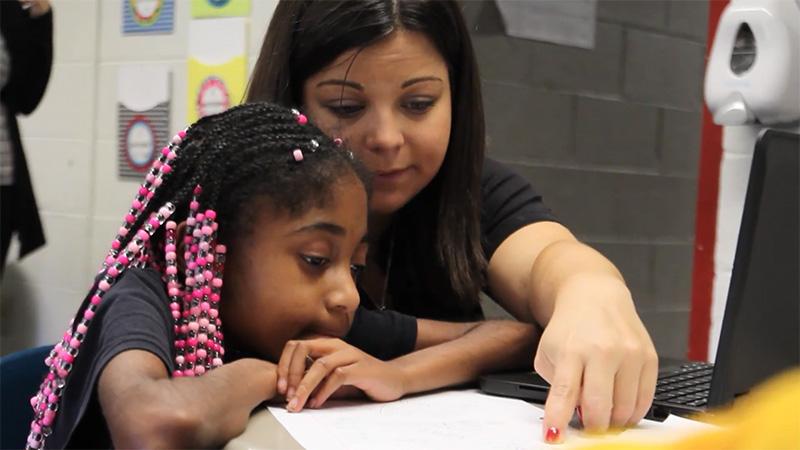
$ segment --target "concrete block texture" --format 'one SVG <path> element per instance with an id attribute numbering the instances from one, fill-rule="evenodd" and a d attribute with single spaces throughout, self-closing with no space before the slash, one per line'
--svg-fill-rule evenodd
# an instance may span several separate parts
<path id="1" fill-rule="evenodd" d="M 674 0 L 669 2 L 668 17 L 668 28 L 669 32 L 686 36 L 699 43 L 705 44 L 707 37 L 709 2 L 705 1 L 691 0 Z"/>
<path id="2" fill-rule="evenodd" d="M 566 167 L 549 167 L 515 164 L 513 168 L 531 181 L 538 191 L 543 194 L 545 202 L 563 222 L 582 238 L 591 241 L 600 241 L 609 238 L 632 240 L 676 240 L 684 242 L 692 240 L 694 235 L 694 208 L 696 193 L 695 181 L 681 178 L 650 175 L 616 171 L 600 171 Z"/>
<path id="3" fill-rule="evenodd" d="M 615 167 L 631 167 L 654 170 L 657 164 L 656 155 L 657 129 L 657 109 L 651 106 L 588 98 L 579 98 L 577 104 L 576 135 L 576 154 L 581 163 Z"/>
<path id="4" fill-rule="evenodd" d="M 524 87 L 487 81 L 483 83 L 483 96 L 486 115 L 488 150 L 490 155 L 494 157 L 528 161 L 534 160 L 567 161 L 573 159 L 573 97 Z"/>
<path id="5" fill-rule="evenodd" d="M 704 46 L 686 39 L 670 37 L 666 35 L 630 29 L 626 33 L 626 51 L 624 75 L 624 96 L 630 100 L 691 111 L 699 111 L 702 104 L 702 84 L 704 72 Z"/>
<path id="6" fill-rule="evenodd" d="M 598 18 L 601 20 L 629 25 L 660 29 L 665 28 L 667 24 L 668 0 L 599 0 L 597 10 Z"/>
<path id="7" fill-rule="evenodd" d="M 698 174 L 701 144 L 701 133 L 702 119 L 700 111 L 690 112 L 674 110 L 663 110 L 662 115 L 662 124 L 659 137 L 660 142 L 659 151 L 661 173 L 672 175 L 683 176 L 696 179 Z"/>

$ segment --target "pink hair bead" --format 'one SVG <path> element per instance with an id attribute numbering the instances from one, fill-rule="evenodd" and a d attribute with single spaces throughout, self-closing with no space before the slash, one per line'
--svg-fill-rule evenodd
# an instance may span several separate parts
<path id="1" fill-rule="evenodd" d="M 216 309 L 211 309 L 208 311 L 208 315 L 212 318 L 216 318 L 218 315 L 218 310 Z"/>
<path id="2" fill-rule="evenodd" d="M 202 302 L 200 305 L 201 310 L 204 311 L 209 311 L 210 309 L 210 304 L 207 302 Z"/>
<path id="3" fill-rule="evenodd" d="M 176 229 L 177 225 L 174 221 L 168 221 L 166 224 L 166 228 L 169 230 L 174 230 Z M 175 248 L 174 244 L 168 244 L 167 246 L 167 250 L 170 251 L 170 245 L 171 247 L 171 251 L 175 251 Z"/>
<path id="4" fill-rule="evenodd" d="M 177 275 L 177 268 L 174 266 L 168 266 L 166 269 L 166 273 L 169 275 Z M 174 257 L 169 260 L 173 260 L 176 258 L 173 256 Z M 177 293 L 175 294 L 170 294 L 173 295 L 178 295 Z"/>
<path id="5" fill-rule="evenodd" d="M 292 153 L 293 155 L 293 157 L 296 162 L 300 162 L 303 161 L 304 157 L 302 151 L 299 149 L 294 149 Z"/>
<path id="6" fill-rule="evenodd" d="M 195 218 L 198 223 L 202 223 L 205 219 L 205 215 L 203 213 L 200 213 L 196 214 Z"/>
<path id="7" fill-rule="evenodd" d="M 203 295 L 210 295 L 211 293 L 211 288 L 208 286 L 204 286 L 202 289 Z"/>
<path id="8" fill-rule="evenodd" d="M 172 374 L 174 378 L 184 377 L 183 376 L 183 372 L 179 370 L 175 370 Z"/>
<path id="9" fill-rule="evenodd" d="M 154 229 L 156 229 L 161 226 L 160 225 L 159 221 L 155 218 L 151 218 L 148 222 Z"/>
<path id="10" fill-rule="evenodd" d="M 204 225 L 201 230 L 202 234 L 207 236 L 211 235 L 213 231 L 211 227 L 207 225 Z"/>
<path id="11" fill-rule="evenodd" d="M 111 245 L 112 249 L 116 250 L 120 250 L 119 249 L 121 245 L 119 241 L 115 240 L 113 240 Z"/>
<path id="12" fill-rule="evenodd" d="M 212 324 L 209 324 L 207 327 L 207 329 L 209 332 L 213 334 L 216 330 L 216 326 Z"/>
<path id="13" fill-rule="evenodd" d="M 108 291 L 110 288 L 110 284 L 105 280 L 101 280 L 98 285 L 98 288 L 102 291 Z"/>
<path id="14" fill-rule="evenodd" d="M 117 262 L 123 265 L 123 266 L 127 266 L 129 262 L 129 260 L 127 256 L 123 254 L 118 257 Z"/>
<path id="15" fill-rule="evenodd" d="M 84 334 L 88 331 L 88 327 L 84 324 L 82 323 L 77 326 L 76 331 L 79 333 Z"/>
<path id="16" fill-rule="evenodd" d="M 110 255 L 106 257 L 105 261 L 106 265 L 110 265 L 114 264 L 115 260 L 113 256 Z"/>
<path id="17" fill-rule="evenodd" d="M 195 332 L 199 330 L 199 324 L 196 322 L 193 321 L 189 323 L 188 326 L 191 331 L 195 331 Z"/>
<path id="18" fill-rule="evenodd" d="M 193 253 L 197 253 L 199 248 L 197 244 L 192 244 L 190 247 L 190 251 Z"/>
<path id="19" fill-rule="evenodd" d="M 177 155 L 176 154 L 175 152 L 170 152 L 166 155 L 167 159 L 167 160 L 171 161 L 175 159 Z"/>
<path id="20" fill-rule="evenodd" d="M 194 375 L 194 374 L 193 370 L 189 369 L 187 369 L 183 371 L 183 376 L 188 377 L 193 377 Z"/>
<path id="21" fill-rule="evenodd" d="M 145 242 L 149 240 L 150 236 L 145 230 L 141 229 L 137 231 L 136 236 L 138 237 Z"/>
<path id="22" fill-rule="evenodd" d="M 219 294 L 213 293 L 210 295 L 210 299 L 213 301 L 211 302 L 219 302 L 220 298 Z"/>
<path id="23" fill-rule="evenodd" d="M 146 196 L 147 199 L 149 200 L 153 198 L 154 194 L 154 192 L 150 191 Z M 161 178 L 157 178 L 154 183 L 154 186 L 160 186 L 161 182 Z"/>
<path id="24" fill-rule="evenodd" d="M 205 257 L 206 262 L 209 263 L 213 263 L 214 261 L 214 255 L 210 254 L 207 254 Z"/>
<path id="25" fill-rule="evenodd" d="M 185 360 L 184 356 L 180 355 L 178 356 L 176 356 L 175 361 L 176 359 L 176 363 L 180 364 L 184 364 Z"/>
<path id="26" fill-rule="evenodd" d="M 187 362 L 193 363 L 195 362 L 197 358 L 195 354 L 191 353 L 190 353 L 185 356 Z"/>
<path id="27" fill-rule="evenodd" d="M 161 168 L 163 164 L 162 161 L 158 160 L 155 160 L 152 166 L 152 167 L 156 169 L 160 169 Z"/>
<path id="28" fill-rule="evenodd" d="M 134 199 L 132 202 L 132 207 L 137 210 L 141 209 L 143 205 L 142 204 L 138 199 Z"/>
<path id="29" fill-rule="evenodd" d="M 145 196 L 148 194 L 149 190 L 145 187 L 140 187 L 138 192 L 140 196 Z"/>
<path id="30" fill-rule="evenodd" d="M 177 135 L 181 140 L 185 137 L 186 133 L 186 131 L 184 130 L 182 130 L 178 132 Z"/>
<path id="31" fill-rule="evenodd" d="M 93 295 L 90 301 L 92 305 L 99 305 L 101 301 L 102 300 L 100 296 L 96 295 Z"/>
<path id="32" fill-rule="evenodd" d="M 186 344 L 190 347 L 196 347 L 197 343 L 197 339 L 192 337 L 190 337 L 186 340 Z"/>
<path id="33" fill-rule="evenodd" d="M 125 215 L 125 222 L 129 223 L 130 224 L 134 223 L 135 219 L 135 217 L 131 214 L 130 213 Z"/>
<path id="34" fill-rule="evenodd" d="M 94 317 L 94 313 L 92 310 L 88 309 L 87 308 L 84 312 L 83 317 L 88 320 L 90 320 Z"/>
<path id="35" fill-rule="evenodd" d="M 202 230 L 197 228 L 195 228 L 192 233 L 192 236 L 196 238 L 200 238 L 202 235 Z"/>
<path id="36" fill-rule="evenodd" d="M 304 125 L 308 123 L 308 121 L 307 117 L 303 114 L 302 113 L 297 115 L 297 123 L 301 125 Z"/>
<path id="37" fill-rule="evenodd" d="M 177 257 L 177 255 L 175 251 L 170 251 L 168 250 L 165 254 L 165 256 L 166 260 L 171 261 L 176 259 Z M 174 269 L 174 266 L 170 266 L 173 267 Z"/>
<path id="38" fill-rule="evenodd" d="M 128 229 L 125 227 L 120 227 L 119 231 L 118 229 L 118 234 L 123 237 L 127 236 L 128 232 Z"/>
<path id="39" fill-rule="evenodd" d="M 180 311 L 174 310 L 171 313 L 174 319 L 179 319 L 181 315 Z"/>
<path id="40" fill-rule="evenodd" d="M 338 147 L 343 145 L 343 141 L 342 139 L 337 137 L 338 138 L 334 138 L 333 143 L 334 141 L 334 145 Z"/>
<path id="41" fill-rule="evenodd" d="M 187 278 L 185 281 L 186 286 L 191 287 L 195 286 L 195 279 L 193 278 Z M 194 270 L 194 268 L 190 266 L 194 265 L 196 268 L 196 264 L 192 262 L 188 264 L 190 270 Z"/>
<path id="42" fill-rule="evenodd" d="M 202 186 L 198 185 L 194 188 L 193 193 L 194 195 L 198 195 L 199 196 L 202 192 Z"/>
<path id="43" fill-rule="evenodd" d="M 119 272 L 115 266 L 110 266 L 107 271 L 107 274 L 113 277 L 116 277 L 119 273 Z"/>
<path id="44" fill-rule="evenodd" d="M 70 354 L 69 353 L 65 353 L 62 355 L 62 359 L 68 363 L 72 363 L 74 361 L 74 357 Z"/>
<path id="45" fill-rule="evenodd" d="M 217 277 L 218 278 L 213 278 L 212 283 L 212 285 L 216 288 L 221 288 L 223 284 L 223 280 L 222 279 Z"/>
<path id="46" fill-rule="evenodd" d="M 155 175 L 151 172 L 149 172 L 146 176 L 145 178 L 146 182 L 151 183 L 155 180 Z"/>
<path id="47" fill-rule="evenodd" d="M 208 336 L 206 334 L 202 333 L 200 333 L 197 337 L 198 342 L 202 344 L 205 344 L 207 341 L 208 340 Z"/>
<path id="48" fill-rule="evenodd" d="M 167 217 L 171 215 L 171 212 L 169 208 L 165 207 L 161 207 L 158 211 L 158 212 L 161 216 L 166 218 Z"/>
<path id="49" fill-rule="evenodd" d="M 201 348 L 202 349 L 198 349 L 196 353 L 198 358 L 199 358 L 202 360 L 204 360 L 207 356 L 207 352 L 206 350 Z"/>
<path id="50" fill-rule="evenodd" d="M 206 318 L 200 318 L 198 322 L 201 327 L 208 327 L 209 323 L 208 319 Z"/>
<path id="51" fill-rule="evenodd" d="M 49 395 L 48 396 L 48 402 L 52 403 L 56 403 L 58 400 L 58 396 L 54 395 L 56 394 L 51 394 Z"/>
<path id="52" fill-rule="evenodd" d="M 165 248 L 166 253 L 167 252 L 174 252 L 177 250 L 175 244 L 167 244 Z M 170 229 L 170 224 L 173 225 L 171 229 L 175 230 L 175 223 L 173 222 L 168 222 L 167 225 L 167 229 Z"/>
<path id="53" fill-rule="evenodd" d="M 213 220 L 217 219 L 216 218 L 216 213 L 214 210 L 208 209 L 210 210 L 206 210 L 205 215 L 208 219 Z"/>
<path id="54" fill-rule="evenodd" d="M 214 358 L 212 362 L 213 366 L 218 367 L 223 365 L 223 363 L 221 359 L 219 358 Z"/>
<path id="55" fill-rule="evenodd" d="M 197 365 L 199 366 L 195 366 L 194 370 L 197 375 L 203 375 L 205 372 L 205 367 L 201 365 Z"/>

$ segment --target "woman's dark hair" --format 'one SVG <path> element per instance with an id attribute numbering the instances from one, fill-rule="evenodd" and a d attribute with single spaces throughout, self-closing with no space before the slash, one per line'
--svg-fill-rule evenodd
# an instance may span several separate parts
<path id="1" fill-rule="evenodd" d="M 226 245 L 247 245 L 254 216 L 264 206 L 271 206 L 270 213 L 287 213 L 293 218 L 315 207 L 324 207 L 331 199 L 332 186 L 350 177 L 368 187 L 368 174 L 351 153 L 338 146 L 297 111 L 267 103 L 250 103 L 201 119 L 164 148 L 137 192 L 100 272 L 63 339 L 54 347 L 46 361 L 49 371 L 32 403 L 35 413 L 28 442 L 30 448 L 42 448 L 56 415 L 61 397 L 81 345 L 106 294 L 130 267 L 157 269 L 164 281 L 173 319 L 175 376 L 199 376 L 223 363 L 224 343 L 219 309 Z M 179 273 L 177 266 L 177 222 L 185 221 L 184 274 Z"/>
<path id="2" fill-rule="evenodd" d="M 484 120 L 478 70 L 467 28 L 457 3 L 450 0 L 368 0 L 348 1 L 293 0 L 280 2 L 273 16 L 248 88 L 247 101 L 273 101 L 289 106 L 302 107 L 303 84 L 309 77 L 323 69 L 347 50 L 364 48 L 400 29 L 423 33 L 433 44 L 447 64 L 451 89 L 452 109 L 451 133 L 443 165 L 431 182 L 395 215 L 391 232 L 385 233 L 378 249 L 383 255 L 387 252 L 389 235 L 394 234 L 394 267 L 405 274 L 390 273 L 390 291 L 401 304 L 395 303 L 395 308 L 424 316 L 441 315 L 442 306 L 453 311 L 474 310 L 483 281 L 483 273 L 486 263 L 480 240 L 480 175 L 482 171 L 485 143 Z M 429 305 L 416 293 L 423 292 L 438 305 Z M 427 257 L 434 248 L 434 258 Z M 413 291 L 404 293 L 410 285 Z"/>

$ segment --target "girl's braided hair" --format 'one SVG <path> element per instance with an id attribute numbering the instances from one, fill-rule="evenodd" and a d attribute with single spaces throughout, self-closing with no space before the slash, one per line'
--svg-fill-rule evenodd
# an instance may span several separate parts
<path id="1" fill-rule="evenodd" d="M 155 268 L 161 273 L 170 302 L 171 313 L 174 319 L 176 376 L 197 376 L 220 365 L 225 352 L 219 308 L 226 245 L 248 238 L 252 220 L 264 198 L 276 210 L 297 216 L 314 207 L 324 207 L 331 199 L 331 185 L 348 177 L 357 178 L 366 188 L 369 184 L 367 172 L 349 151 L 342 149 L 297 111 L 267 103 L 251 103 L 232 108 L 220 114 L 204 117 L 174 138 L 162 151 L 137 193 L 97 277 L 60 343 L 55 346 L 46 360 L 49 370 L 37 393 L 31 400 L 34 416 L 27 444 L 27 448 L 42 448 L 46 437 L 50 434 L 63 391 L 82 343 L 105 294 L 128 267 Z M 177 266 L 176 222 L 168 219 L 176 214 L 179 222 L 185 218 L 185 270 L 180 275 Z"/>

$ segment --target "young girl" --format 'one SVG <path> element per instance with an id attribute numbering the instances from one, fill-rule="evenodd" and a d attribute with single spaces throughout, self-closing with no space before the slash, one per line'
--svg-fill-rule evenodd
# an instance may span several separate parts
<path id="1" fill-rule="evenodd" d="M 27 448 L 162 447 L 196 448 L 222 445 L 243 431 L 253 407 L 278 395 L 285 396 L 292 411 L 319 405 L 341 386 L 350 385 L 376 400 L 392 400 L 409 393 L 466 381 L 483 371 L 519 365 L 530 350 L 535 330 L 513 323 L 452 324 L 417 320 L 397 313 L 358 310 L 359 295 L 354 282 L 364 262 L 368 192 L 364 171 L 349 151 L 337 146 L 297 111 L 257 102 L 204 118 L 174 138 L 154 164 L 136 196 L 93 285 L 61 341 L 46 360 L 49 372 L 31 403 L 35 412 Z M 486 333 L 494 335 L 496 344 L 473 349 L 469 358 L 453 358 L 450 353 L 462 354 Z M 358 350 L 350 344 L 361 346 L 373 355 Z"/>

